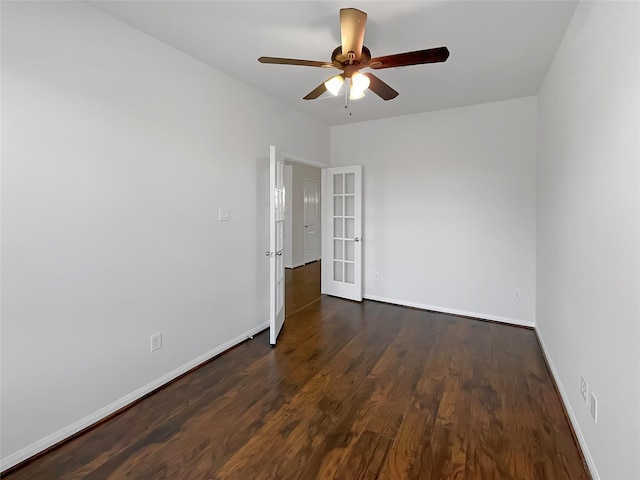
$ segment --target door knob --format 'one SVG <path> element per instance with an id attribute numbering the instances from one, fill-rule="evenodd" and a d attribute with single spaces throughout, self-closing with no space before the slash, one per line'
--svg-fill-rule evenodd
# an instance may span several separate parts
<path id="1" fill-rule="evenodd" d="M 281 251 L 276 252 L 276 255 L 281 256 L 283 254 L 283 250 L 279 250 Z"/>
<path id="2" fill-rule="evenodd" d="M 360 238 L 359 237 L 355 237 L 354 240 L 354 242 L 360 242 Z"/>
<path id="3" fill-rule="evenodd" d="M 272 255 L 271 252 L 267 251 L 265 252 L 265 256 L 270 257 Z"/>

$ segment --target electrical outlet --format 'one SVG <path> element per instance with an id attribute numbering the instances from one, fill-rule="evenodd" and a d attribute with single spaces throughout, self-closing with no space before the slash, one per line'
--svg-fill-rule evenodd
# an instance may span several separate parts
<path id="1" fill-rule="evenodd" d="M 591 392 L 590 397 L 590 412 L 593 419 L 596 424 L 597 422 L 597 400 L 593 392 Z"/>
<path id="2" fill-rule="evenodd" d="M 150 341 L 151 339 L 151 346 L 150 351 L 153 352 L 162 348 L 162 332 L 159 332 L 151 336 Z"/>
<path id="3" fill-rule="evenodd" d="M 588 395 L 589 387 L 587 382 L 584 377 L 581 377 L 581 394 L 583 398 L 583 399 L 586 403 L 588 400 Z"/>
<path id="4" fill-rule="evenodd" d="M 514 288 L 512 294 L 513 292 L 513 298 L 515 299 L 519 299 L 521 298 L 521 294 L 520 289 L 516 288 Z"/>

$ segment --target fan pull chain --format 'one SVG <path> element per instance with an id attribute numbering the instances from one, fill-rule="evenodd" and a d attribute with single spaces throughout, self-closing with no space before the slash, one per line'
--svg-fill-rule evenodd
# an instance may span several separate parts
<path id="1" fill-rule="evenodd" d="M 350 116 L 352 115 L 351 109 L 350 88 L 351 79 L 346 77 L 345 82 L 345 87 L 344 91 L 345 99 L 345 103 L 344 107 L 347 111 Z"/>

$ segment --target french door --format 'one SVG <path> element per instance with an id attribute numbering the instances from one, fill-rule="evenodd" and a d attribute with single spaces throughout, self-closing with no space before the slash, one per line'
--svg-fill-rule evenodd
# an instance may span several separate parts
<path id="1" fill-rule="evenodd" d="M 284 253 L 285 204 L 284 173 L 285 159 L 275 146 L 270 146 L 270 244 L 269 251 L 264 253 L 269 257 L 270 265 L 270 344 L 274 346 L 284 323 L 285 313 L 285 292 Z"/>
<path id="2" fill-rule="evenodd" d="M 358 301 L 362 301 L 362 170 L 361 165 L 348 166 L 323 169 L 323 200 L 325 204 L 322 233 L 323 242 L 322 249 L 323 255 L 321 279 L 321 287 L 322 293 Z"/>

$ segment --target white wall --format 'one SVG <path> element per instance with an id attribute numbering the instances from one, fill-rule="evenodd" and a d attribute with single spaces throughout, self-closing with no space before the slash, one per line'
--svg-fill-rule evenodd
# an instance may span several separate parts
<path id="1" fill-rule="evenodd" d="M 292 188 L 288 196 L 291 201 L 291 222 L 290 227 L 292 238 L 292 255 L 291 262 L 288 266 L 296 267 L 304 264 L 304 235 L 305 231 L 304 212 L 304 180 L 313 180 L 317 181 L 320 190 L 321 173 L 321 169 L 312 166 L 294 162 L 290 164 L 292 168 Z M 318 242 L 321 243 L 321 229 L 318 235 Z"/>
<path id="2" fill-rule="evenodd" d="M 526 98 L 381 120 L 331 128 L 331 162 L 333 166 L 363 164 L 364 216 L 364 297 L 445 311 L 470 314 L 479 317 L 532 325 L 535 317 L 535 207 L 536 100 Z M 521 299 L 515 300 L 512 294 L 513 287 L 521 290 Z"/>
<path id="3" fill-rule="evenodd" d="M 269 144 L 319 162 L 328 162 L 328 128 L 80 2 L 60 3 L 2 2 L 2 465 L 4 469 L 89 423 L 262 326 L 268 318 L 268 291 L 264 290 L 267 240 L 262 219 Z M 165 345 L 158 352 L 149 353 L 149 335 L 162 330 Z M 218 222 L 218 207 L 231 207 L 231 222 Z"/>
<path id="4" fill-rule="evenodd" d="M 595 478 L 611 480 L 634 480 L 640 478 L 640 150 L 640 89 L 639 44 L 640 3 L 635 2 L 580 2 L 539 94 L 539 150 L 537 180 L 537 316 L 538 330 Z M 580 393 L 580 376 L 585 377 L 598 400 L 598 423 L 594 423 Z"/>

